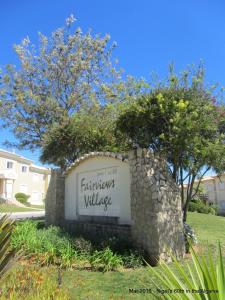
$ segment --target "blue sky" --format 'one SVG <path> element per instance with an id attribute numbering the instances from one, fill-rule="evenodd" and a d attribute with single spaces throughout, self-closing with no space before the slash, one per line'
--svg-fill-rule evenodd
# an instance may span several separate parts
<path id="1" fill-rule="evenodd" d="M 112 41 L 116 41 L 118 45 L 113 55 L 119 59 L 120 65 L 127 73 L 139 77 L 143 77 L 148 80 L 153 70 L 162 77 L 166 75 L 169 63 L 174 61 L 177 71 L 184 69 L 188 64 L 197 63 L 203 59 L 207 73 L 206 79 L 208 83 L 219 83 L 225 87 L 225 20 L 224 16 L 225 6 L 225 1 L 219 0 L 210 1 L 194 0 L 185 1 L 151 0 L 97 0 L 93 1 L 81 0 L 46 0 L 31 1 L 25 0 L 9 0 L 0 2 L 0 66 L 10 63 L 17 64 L 18 62 L 13 50 L 13 44 L 18 43 L 27 35 L 33 43 L 37 43 L 37 31 L 48 35 L 55 29 L 62 26 L 67 17 L 72 13 L 79 20 L 75 23 L 85 31 L 92 27 L 94 33 L 110 34 Z M 15 152 L 22 154 L 38 163 L 38 152 L 20 151 Z M 14 139 L 8 131 L 3 130 L 0 136 L 0 147 L 4 148 L 2 142 L 7 138 Z"/>

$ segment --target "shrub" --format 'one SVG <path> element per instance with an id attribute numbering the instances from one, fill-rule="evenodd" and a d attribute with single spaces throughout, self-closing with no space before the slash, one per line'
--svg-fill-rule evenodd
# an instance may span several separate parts
<path id="1" fill-rule="evenodd" d="M 23 204 L 26 204 L 27 202 L 28 201 L 24 198 L 17 198 L 17 202 L 18 201 Z"/>
<path id="2" fill-rule="evenodd" d="M 214 205 L 210 205 L 210 208 L 214 208 L 212 209 L 214 210 L 216 215 L 218 214 L 218 206 L 213 204 Z"/>
<path id="3" fill-rule="evenodd" d="M 188 210 L 192 212 L 197 212 L 207 214 L 213 214 L 215 215 L 217 211 L 217 210 L 216 206 L 212 206 L 206 205 L 202 202 L 198 200 L 194 200 L 196 201 L 191 201 L 189 204 Z"/>
<path id="4" fill-rule="evenodd" d="M 122 255 L 122 258 L 124 267 L 129 268 L 134 268 L 132 269 L 138 268 L 144 265 L 144 261 L 142 256 L 141 256 L 139 252 L 130 250 L 126 253 Z"/>
<path id="5" fill-rule="evenodd" d="M 97 248 L 104 249 L 108 247 L 109 248 L 113 250 L 113 252 L 119 253 L 121 254 L 126 253 L 131 249 L 133 249 L 133 245 L 130 239 L 122 237 L 109 236 L 107 237 L 102 236 L 100 241 L 99 239 L 98 243 Z"/>
<path id="6" fill-rule="evenodd" d="M 214 208 L 213 207 L 209 207 L 208 209 L 208 213 L 211 214 L 216 215 L 216 212 Z"/>
<path id="7" fill-rule="evenodd" d="M 193 212 L 198 210 L 199 206 L 199 204 L 195 202 L 190 201 L 192 202 L 189 203 L 188 210 L 189 211 Z"/>
<path id="8" fill-rule="evenodd" d="M 16 200 L 22 203 L 22 204 L 26 204 L 30 196 L 23 193 L 16 193 L 15 196 Z"/>
<path id="9" fill-rule="evenodd" d="M 92 267 L 93 268 L 97 270 L 101 270 L 104 272 L 117 269 L 120 265 L 121 267 L 123 263 L 122 257 L 119 255 L 113 253 L 111 249 L 107 248 L 101 251 L 94 251 L 94 253 L 89 257 L 89 261 Z"/>
<path id="10" fill-rule="evenodd" d="M 118 243 L 121 239 L 115 237 L 110 239 L 106 240 L 105 245 L 102 240 L 98 245 L 94 244 L 89 240 L 85 239 L 81 236 L 77 237 L 71 236 L 60 228 L 55 226 L 51 226 L 47 228 L 43 228 L 43 223 L 28 220 L 18 223 L 12 237 L 12 246 L 16 249 L 21 249 L 25 255 L 34 256 L 36 261 L 42 264 L 55 264 L 60 265 L 63 267 L 74 267 L 91 266 L 93 269 L 106 271 L 115 269 L 123 265 L 129 268 L 135 268 L 143 264 L 141 255 L 128 249 L 120 249 L 122 252 L 115 251 L 114 249 L 119 249 Z M 108 246 L 103 246 L 109 244 L 114 245 L 113 249 Z"/>
<path id="11" fill-rule="evenodd" d="M 75 248 L 78 253 L 86 254 L 90 254 L 92 252 L 93 248 L 93 247 L 90 241 L 87 240 L 82 237 L 76 237 L 78 238 L 74 238 L 73 243 L 74 248 Z"/>
<path id="12" fill-rule="evenodd" d="M 12 237 L 12 246 L 16 249 L 21 249 L 27 254 L 37 254 L 42 264 L 61 263 L 66 266 L 71 265 L 76 257 L 76 252 L 71 245 L 72 243 L 69 235 L 59 228 L 54 226 L 51 226 L 46 229 L 38 230 L 38 222 L 26 221 L 20 223 L 17 225 Z"/>
<path id="13" fill-rule="evenodd" d="M 191 202 L 196 203 L 200 203 L 202 201 L 200 200 L 195 198 L 191 200 Z"/>

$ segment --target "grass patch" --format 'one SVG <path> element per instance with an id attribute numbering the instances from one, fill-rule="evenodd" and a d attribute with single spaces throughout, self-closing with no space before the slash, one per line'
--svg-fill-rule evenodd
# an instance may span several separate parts
<path id="1" fill-rule="evenodd" d="M 44 204 L 42 205 L 36 205 L 30 204 L 28 201 L 25 205 L 28 207 L 38 209 L 44 210 L 45 209 L 45 205 Z"/>
<path id="2" fill-rule="evenodd" d="M 188 214 L 187 223 L 191 225 L 195 231 L 200 244 L 204 244 L 208 243 L 209 245 L 213 245 L 215 246 L 220 240 L 221 245 L 225 246 L 225 217 L 211 215 L 209 214 L 202 214 L 194 212 L 193 213 L 189 212 Z"/>
<path id="3" fill-rule="evenodd" d="M 22 212 L 34 211 L 35 210 L 29 207 L 22 207 L 16 206 L 12 204 L 0 204 L 0 213 L 7 213 Z"/>

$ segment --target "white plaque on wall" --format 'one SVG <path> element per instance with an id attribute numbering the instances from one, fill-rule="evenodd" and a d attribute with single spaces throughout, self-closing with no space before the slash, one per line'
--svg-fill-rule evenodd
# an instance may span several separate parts
<path id="1" fill-rule="evenodd" d="M 119 167 L 111 167 L 93 171 L 80 173 L 78 175 L 78 207 L 80 215 L 99 216 L 119 216 L 120 211 L 119 206 L 120 185 L 119 184 Z"/>

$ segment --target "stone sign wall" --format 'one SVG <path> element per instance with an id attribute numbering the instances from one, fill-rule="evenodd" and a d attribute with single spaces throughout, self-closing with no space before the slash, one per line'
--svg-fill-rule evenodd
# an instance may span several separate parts
<path id="1" fill-rule="evenodd" d="M 185 251 L 183 229 L 181 201 L 179 190 L 168 172 L 166 162 L 145 149 L 131 150 L 128 156 L 124 157 L 119 154 L 104 152 L 96 152 L 85 155 L 79 159 L 62 175 L 58 170 L 53 170 L 46 201 L 46 225 L 54 224 L 62 226 L 70 230 L 77 230 L 96 234 L 100 232 L 118 236 L 130 237 L 137 248 L 145 252 L 147 257 L 152 264 L 156 264 L 159 259 L 170 259 L 170 251 L 178 257 L 182 257 Z"/>
<path id="2" fill-rule="evenodd" d="M 103 223 L 112 221 L 112 218 L 116 219 L 118 224 L 131 224 L 130 187 L 130 170 L 128 162 L 122 161 L 122 159 L 113 157 L 110 152 L 108 156 L 104 153 L 90 153 L 75 162 L 67 171 L 65 175 L 65 220 L 86 220 L 94 219 Z"/>

